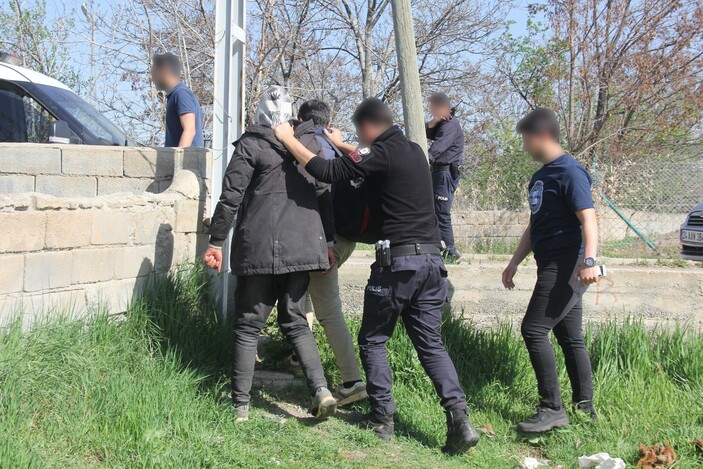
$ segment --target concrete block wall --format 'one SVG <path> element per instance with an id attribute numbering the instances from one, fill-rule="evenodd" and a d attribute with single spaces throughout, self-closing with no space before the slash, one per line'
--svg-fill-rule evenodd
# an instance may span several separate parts
<path id="1" fill-rule="evenodd" d="M 529 221 L 529 211 L 506 211 L 496 210 L 492 211 L 466 210 L 457 210 L 452 213 L 453 224 L 456 243 L 462 247 L 469 247 L 480 241 L 503 242 L 511 243 L 518 241 Z"/>
<path id="2" fill-rule="evenodd" d="M 0 194 L 10 194 L 26 192 L 34 192 L 62 197 L 94 197 L 126 192 L 140 194 L 145 192 L 160 193 L 169 187 L 175 172 L 184 169 L 192 171 L 205 180 L 209 177 L 212 163 L 210 152 L 196 149 L 106 147 L 79 145 L 40 145 L 19 143 L 15 144 L 0 144 Z"/>
<path id="3" fill-rule="evenodd" d="M 498 210 L 494 211 L 464 210 L 454 210 L 452 216 L 456 242 L 459 246 L 464 248 L 474 246 L 477 242 L 490 243 L 505 243 L 509 245 L 517 243 L 529 221 L 530 214 L 529 209 L 519 211 Z M 677 238 L 679 226 L 686 220 L 686 213 L 675 214 L 638 211 L 621 208 L 622 212 L 633 222 L 638 229 L 650 236 L 673 234 Z M 598 217 L 600 237 L 601 242 L 626 239 L 637 235 L 609 207 L 601 206 L 596 208 Z"/>
<path id="4" fill-rule="evenodd" d="M 122 313 L 152 272 L 164 273 L 181 262 L 192 261 L 202 253 L 208 244 L 202 223 L 208 216 L 212 155 L 206 150 L 127 148 L 61 145 L 0 144 L 0 323 L 5 323 L 22 311 L 28 324 L 52 312 L 87 314 L 99 307 L 106 307 L 110 313 Z"/>

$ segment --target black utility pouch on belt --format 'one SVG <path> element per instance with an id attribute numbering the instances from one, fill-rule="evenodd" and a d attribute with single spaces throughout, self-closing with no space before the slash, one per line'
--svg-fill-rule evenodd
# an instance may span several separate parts
<path id="1" fill-rule="evenodd" d="M 462 174 L 460 164 L 455 162 L 456 163 L 451 163 L 449 168 L 451 176 L 454 179 L 458 179 Z"/>
<path id="2" fill-rule="evenodd" d="M 385 240 L 381 241 L 378 241 L 375 246 L 376 261 L 380 267 L 388 267 L 392 265 L 392 258 L 390 244 L 390 240 Z"/>

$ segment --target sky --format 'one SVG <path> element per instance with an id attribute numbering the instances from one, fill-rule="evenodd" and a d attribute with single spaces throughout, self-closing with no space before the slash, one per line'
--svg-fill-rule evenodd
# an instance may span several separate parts
<path id="1" fill-rule="evenodd" d="M 106 11 L 113 5 L 120 2 L 120 0 L 66 0 L 62 1 L 52 0 L 47 0 L 47 8 L 49 15 L 55 17 L 67 13 L 73 14 L 76 23 L 83 23 L 84 27 L 88 25 L 88 21 L 81 10 L 81 3 L 92 3 L 92 8 L 99 11 L 101 10 Z M 509 13 L 507 19 L 513 23 L 509 26 L 509 31 L 512 35 L 517 36 L 525 34 L 526 30 L 527 20 L 528 4 L 543 3 L 545 0 L 517 0 L 514 6 Z M 75 50 L 74 61 L 77 69 L 81 69 L 85 70 L 89 60 L 90 49 L 88 45 L 84 44 L 77 44 Z"/>
<path id="2" fill-rule="evenodd" d="M 89 31 L 90 22 L 81 10 L 81 3 L 87 3 L 90 11 L 105 12 L 125 0 L 46 0 L 47 10 L 48 15 L 55 18 L 68 15 L 73 17 L 78 31 Z M 85 83 L 95 82 L 99 84 L 100 76 L 97 82 L 91 79 L 90 61 L 91 47 L 86 42 L 87 37 L 77 37 L 76 42 L 72 47 L 72 54 L 70 60 L 70 64 L 74 70 L 79 70 Z M 528 5 L 532 3 L 541 3 L 546 0 L 515 0 L 514 6 L 510 11 L 506 19 L 511 23 L 508 28 L 509 32 L 514 36 L 524 35 L 527 31 Z M 84 88 L 74 90 L 91 102 L 89 90 Z M 122 92 L 130 93 L 130 85 L 127 81 L 118 85 Z M 111 112 L 107 112 L 108 116 L 119 121 L 118 116 L 112 116 Z M 209 3 L 216 0 L 204 0 Z M 24 0 L 32 3 L 35 0 Z M 98 103 L 93 102 L 96 106 L 100 107 Z"/>

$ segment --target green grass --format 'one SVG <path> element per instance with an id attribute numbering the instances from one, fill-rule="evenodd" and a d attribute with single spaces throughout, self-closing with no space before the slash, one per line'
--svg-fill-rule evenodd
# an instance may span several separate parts
<path id="1" fill-rule="evenodd" d="M 479 238 L 469 242 L 469 244 L 461 246 L 463 252 L 473 254 L 484 254 L 507 255 L 512 255 L 518 246 L 519 239 L 505 238 Z"/>
<path id="2" fill-rule="evenodd" d="M 681 247 L 679 240 L 679 233 L 676 232 L 651 236 L 650 239 L 658 250 L 652 250 L 643 240 L 636 236 L 632 235 L 623 239 L 606 241 L 602 243 L 601 248 L 602 256 L 613 258 L 630 258 L 634 259 L 647 258 L 653 259 L 654 258 L 677 261 L 681 261 L 680 255 Z"/>
<path id="3" fill-rule="evenodd" d="M 308 405 L 300 385 L 287 390 L 256 389 L 252 420 L 244 424 L 235 424 L 230 405 L 222 398 L 228 394 L 227 374 L 230 339 L 227 325 L 219 323 L 207 298 L 207 283 L 201 267 L 178 273 L 168 280 L 156 280 L 143 299 L 132 307 L 126 319 L 111 319 L 101 313 L 88 323 L 57 319 L 23 332 L 18 323 L 0 335 L 0 467 L 326 467 L 447 467 L 514 468 L 525 455 L 536 455 L 574 469 L 579 455 L 607 451 L 633 465 L 636 461 L 638 443 L 668 442 L 679 454 L 678 468 L 701 467 L 703 460 L 690 442 L 703 433 L 703 335 L 684 331 L 649 331 L 638 323 L 610 324 L 589 331 L 588 338 L 595 373 L 596 403 L 602 418 L 594 424 L 572 413 L 572 426 L 526 442 L 512 431 L 516 422 L 530 413 L 537 397 L 535 381 L 522 341 L 508 325 L 489 332 L 448 316 L 443 327 L 444 340 L 458 368 L 477 428 L 491 422 L 496 438 L 482 438 L 481 444 L 465 457 L 448 458 L 437 450 L 443 442 L 444 418 L 431 385 L 421 368 L 402 326 L 388 345 L 395 383 L 398 437 L 389 445 L 379 443 L 367 432 L 354 427 L 344 415 L 321 423 L 287 416 L 281 402 Z M 340 380 L 331 353 L 318 327 L 322 358 L 332 382 Z M 272 328 L 273 338 L 264 360 L 273 367 L 284 350 Z M 565 400 L 570 392 L 561 354 L 557 353 Z M 359 324 L 353 321 L 349 324 L 355 334 Z"/>

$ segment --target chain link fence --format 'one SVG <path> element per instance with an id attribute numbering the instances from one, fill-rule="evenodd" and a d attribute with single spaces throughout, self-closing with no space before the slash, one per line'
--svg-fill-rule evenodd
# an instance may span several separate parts
<path id="1" fill-rule="evenodd" d="M 599 162 L 609 160 L 598 158 L 584 164 L 594 177 L 594 199 L 599 220 L 601 255 L 610 257 L 675 259 L 679 257 L 679 227 L 685 221 L 687 212 L 695 205 L 703 201 L 703 157 L 683 161 L 673 161 L 669 158 L 650 162 Z M 464 169 L 464 177 L 457 195 L 454 214 L 457 242 L 469 252 L 507 254 L 512 252 L 529 217 L 527 198 L 527 186 L 532 174 L 539 166 L 522 155 L 501 155 L 489 161 L 468 163 Z"/>

